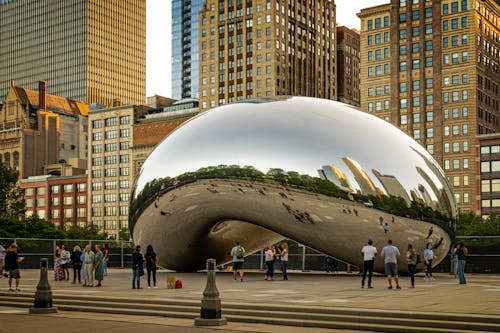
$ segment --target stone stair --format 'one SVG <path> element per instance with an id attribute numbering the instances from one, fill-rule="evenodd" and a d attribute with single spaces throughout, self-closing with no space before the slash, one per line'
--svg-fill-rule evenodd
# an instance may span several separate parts
<path id="1" fill-rule="evenodd" d="M 229 322 L 238 322 L 305 327 L 314 327 L 332 329 L 344 329 L 366 331 L 389 332 L 476 332 L 480 331 L 489 332 L 499 332 L 500 316 L 487 315 L 438 313 L 432 313 L 336 307 L 284 306 L 222 302 L 222 314 Z M 158 299 L 111 297 L 80 295 L 65 295 L 57 294 L 53 296 L 54 304 L 59 310 L 149 316 L 157 316 L 192 319 L 199 316 L 201 300 L 196 301 L 173 299 Z M 30 308 L 33 304 L 34 293 L 21 292 L 17 293 L 0 292 L 0 305 L 5 306 Z"/>

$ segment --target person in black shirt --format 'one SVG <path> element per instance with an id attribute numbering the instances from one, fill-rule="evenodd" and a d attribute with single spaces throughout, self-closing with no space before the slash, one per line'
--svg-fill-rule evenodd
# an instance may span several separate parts
<path id="1" fill-rule="evenodd" d="M 14 291 L 12 287 L 12 279 L 16 279 L 16 287 L 15 291 L 21 291 L 19 287 L 20 279 L 19 263 L 23 261 L 25 257 L 19 257 L 17 253 L 17 243 L 12 243 L 5 257 L 5 263 L 6 269 L 9 273 L 9 291 Z"/>
<path id="2" fill-rule="evenodd" d="M 133 279 L 132 288 L 136 290 L 136 280 L 137 282 L 137 289 L 142 289 L 140 286 L 140 275 L 144 275 L 143 268 L 143 264 L 144 260 L 142 255 L 140 251 L 141 251 L 141 249 L 140 245 L 137 245 L 135 251 L 132 256 L 132 261 Z"/>
<path id="3" fill-rule="evenodd" d="M 82 263 L 81 256 L 82 252 L 80 247 L 78 245 L 76 246 L 75 246 L 72 253 L 71 254 L 71 261 L 73 268 L 74 275 L 73 276 L 73 282 L 71 283 L 75 284 L 76 282 L 77 277 L 78 279 L 78 283 L 81 284 L 81 275 Z"/>
<path id="4" fill-rule="evenodd" d="M 156 283 L 156 266 L 158 258 L 156 254 L 153 249 L 152 245 L 148 245 L 147 248 L 145 256 L 144 256 L 146 263 L 147 274 L 148 288 L 151 288 L 151 274 L 153 277 L 153 282 L 154 288 L 157 288 Z"/>
<path id="5" fill-rule="evenodd" d="M 466 259 L 467 254 L 468 256 L 468 250 L 465 245 L 461 242 L 460 241 L 454 251 L 456 256 L 458 260 L 458 270 L 459 284 L 466 284 L 466 279 L 464 274 Z"/>

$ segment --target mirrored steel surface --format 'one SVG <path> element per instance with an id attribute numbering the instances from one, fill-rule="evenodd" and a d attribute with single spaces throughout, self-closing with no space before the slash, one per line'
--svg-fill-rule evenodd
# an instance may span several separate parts
<path id="1" fill-rule="evenodd" d="M 228 251 L 237 239 L 251 252 L 281 239 L 289 238 L 353 264 L 362 265 L 360 249 L 371 238 L 380 250 L 390 238 L 403 254 L 400 259 L 404 264 L 404 251 L 409 242 L 422 252 L 427 242 L 435 243 L 436 265 L 446 256 L 451 242 L 450 234 L 457 211 L 451 188 L 438 164 L 429 153 L 411 138 L 388 122 L 335 101 L 300 97 L 283 98 L 246 101 L 215 108 L 192 119 L 165 138 L 146 160 L 136 180 L 130 207 L 130 227 L 135 243 L 143 245 L 152 244 L 158 253 L 161 264 L 171 269 L 188 270 L 203 268 L 206 258 L 216 258 L 219 263 L 231 261 Z M 383 271 L 383 260 L 377 257 L 375 266 L 377 271 Z"/>

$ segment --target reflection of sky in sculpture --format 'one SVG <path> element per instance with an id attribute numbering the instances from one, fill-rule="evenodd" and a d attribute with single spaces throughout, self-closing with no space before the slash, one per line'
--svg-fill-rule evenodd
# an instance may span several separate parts
<path id="1" fill-rule="evenodd" d="M 439 201 L 438 195 L 433 191 L 443 189 L 444 177 L 440 180 L 432 169 L 441 171 L 427 151 L 412 139 L 394 126 L 372 115 L 359 111 L 341 103 L 327 100 L 293 97 L 293 98 L 263 103 L 242 102 L 216 108 L 193 119 L 174 132 L 156 148 L 144 164 L 135 191 L 137 195 L 146 183 L 156 178 L 169 176 L 174 177 L 189 171 L 194 171 L 207 166 L 227 165 L 252 166 L 265 173 L 272 168 L 281 168 L 285 171 L 292 171 L 318 178 L 318 169 L 328 165 L 334 166 L 339 169 L 347 176 L 349 184 L 356 190 L 361 189 L 354 174 L 345 162 L 345 158 L 355 161 L 368 175 L 375 187 L 384 190 L 384 186 L 371 170 L 376 169 L 383 175 L 394 176 L 405 189 L 410 197 L 410 190 L 418 191 L 419 186 L 423 185 L 433 201 Z M 427 181 L 433 181 L 433 186 L 429 185 Z"/>

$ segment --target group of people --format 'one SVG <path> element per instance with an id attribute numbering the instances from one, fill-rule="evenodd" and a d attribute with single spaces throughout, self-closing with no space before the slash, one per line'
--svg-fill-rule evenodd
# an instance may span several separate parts
<path id="1" fill-rule="evenodd" d="M 278 249 L 273 245 L 269 245 L 265 250 L 265 263 L 267 269 L 265 275 L 265 280 L 272 281 L 274 277 L 274 269 L 275 261 L 279 259 L 280 263 L 282 272 L 282 280 L 288 280 L 287 271 L 287 267 L 289 254 L 288 245 L 286 242 L 283 242 Z M 244 256 L 247 254 L 243 246 L 241 246 L 238 240 L 235 245 L 231 248 L 230 254 L 233 258 L 232 262 L 233 268 L 233 277 L 236 282 L 239 274 L 240 281 L 243 282 L 244 271 L 243 270 Z"/>
<path id="2" fill-rule="evenodd" d="M 157 269 L 158 257 L 153 248 L 152 245 L 148 245 L 144 257 L 141 252 L 141 246 L 137 245 L 134 252 L 132 256 L 132 269 L 133 273 L 132 284 L 132 289 L 142 289 L 140 282 L 140 277 L 144 275 L 144 270 L 143 266 L 145 261 L 146 264 L 148 288 L 151 288 L 151 276 L 153 280 L 153 288 L 158 288 L 157 286 L 156 273 Z"/>
<path id="3" fill-rule="evenodd" d="M 9 285 L 9 291 L 22 291 L 19 287 L 21 275 L 20 276 L 19 263 L 23 262 L 25 257 L 20 257 L 17 252 L 18 248 L 17 243 L 13 243 L 7 248 L 4 247 L 5 243 L 0 245 L 0 278 L 4 277 L 9 279 L 8 283 Z M 15 289 L 13 288 L 12 283 L 15 279 Z"/>
<path id="4" fill-rule="evenodd" d="M 400 252 L 398 248 L 392 244 L 392 240 L 388 240 L 387 244 L 382 250 L 380 254 L 384 259 L 385 271 L 388 281 L 388 289 L 393 289 L 392 278 L 396 284 L 396 289 L 400 289 L 398 267 L 397 263 L 400 256 Z M 378 250 L 373 245 L 373 241 L 369 239 L 368 244 L 361 249 L 364 261 L 361 287 L 364 288 L 367 274 L 368 276 L 368 288 L 373 288 L 372 283 L 372 276 L 375 258 Z M 408 244 L 405 256 L 407 266 L 411 284 L 411 288 L 415 288 L 415 280 L 416 266 L 420 261 L 420 256 L 412 244 Z M 458 243 L 453 252 L 456 254 L 458 263 L 457 268 L 460 284 L 467 284 L 464 273 L 465 265 L 465 261 L 468 251 L 463 243 Z M 432 262 L 436 257 L 433 251 L 433 244 L 429 242 L 423 252 L 424 263 L 426 267 L 424 281 L 436 281 L 432 274 Z"/>
<path id="5" fill-rule="evenodd" d="M 90 245 L 85 245 L 83 252 L 80 246 L 75 246 L 70 254 L 66 247 L 64 244 L 59 247 L 57 245 L 54 255 L 54 281 L 70 281 L 70 276 L 69 267 L 72 266 L 73 270 L 73 279 L 72 283 L 76 284 L 77 279 L 79 284 L 83 283 L 83 287 L 102 287 L 102 282 L 107 274 L 107 265 L 109 258 L 109 247 L 106 243 L 102 249 L 100 245 L 96 245 L 93 252 Z M 97 284 L 93 284 L 97 281 Z"/>

